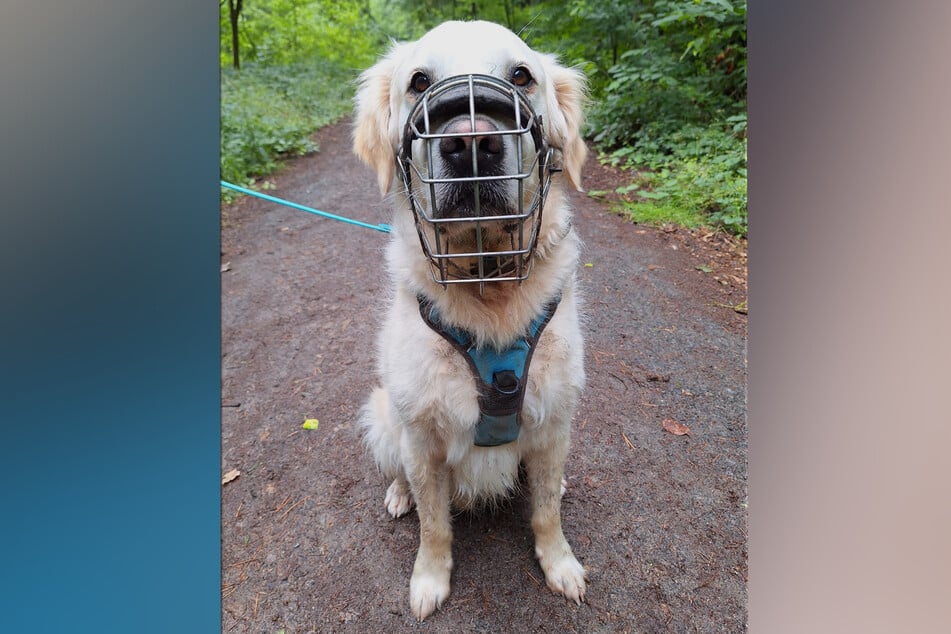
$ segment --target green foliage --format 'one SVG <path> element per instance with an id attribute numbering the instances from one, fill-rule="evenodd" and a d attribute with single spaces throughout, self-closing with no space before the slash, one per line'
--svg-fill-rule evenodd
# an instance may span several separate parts
<path id="1" fill-rule="evenodd" d="M 644 3 L 625 35 L 631 45 L 607 71 L 607 80 L 594 86 L 597 101 L 589 120 L 589 135 L 607 154 L 605 159 L 622 166 L 651 168 L 648 177 L 635 178 L 634 187 L 618 193 L 637 196 L 627 204 L 629 212 L 639 220 L 670 216 L 696 219 L 681 224 L 709 223 L 741 235 L 746 234 L 746 67 L 745 2 L 726 0 L 658 1 Z"/>
<path id="2" fill-rule="evenodd" d="M 745 114 L 732 117 L 723 127 L 689 125 L 665 137 L 664 145 L 650 140 L 603 155 L 602 160 L 617 165 L 642 167 L 646 169 L 637 173 L 631 184 L 616 190 L 622 197 L 624 210 L 634 221 L 648 223 L 673 221 L 685 226 L 712 225 L 738 235 L 745 235 L 747 218 L 746 118 Z"/>
<path id="3" fill-rule="evenodd" d="M 222 70 L 222 174 L 239 183 L 272 170 L 281 156 L 312 150 L 311 131 L 349 111 L 353 77 L 383 52 L 391 40 L 412 40 L 446 19 L 488 19 L 508 26 L 538 50 L 557 52 L 564 62 L 582 67 L 589 79 L 592 97 L 586 132 L 606 160 L 631 170 L 631 183 L 620 189 L 627 209 L 643 222 L 678 222 L 685 225 L 711 224 L 741 235 L 746 233 L 746 0 L 736 0 L 282 0 L 245 0 L 240 30 L 242 61 L 250 64 L 239 73 Z M 231 64 L 231 42 L 226 3 L 222 4 L 221 54 L 223 70 Z"/>
<path id="4" fill-rule="evenodd" d="M 632 183 L 633 187 L 621 188 L 628 194 L 634 193 L 636 197 L 623 204 L 624 210 L 633 221 L 651 224 L 673 221 L 688 227 L 693 227 L 702 224 L 712 225 L 738 235 L 746 235 L 747 178 L 745 168 L 733 173 L 723 169 L 717 161 L 703 160 L 693 158 L 678 162 L 672 167 L 642 174 Z"/>
<path id="5" fill-rule="evenodd" d="M 239 32 L 242 63 L 246 61 L 268 66 L 291 64 L 307 60 L 319 59 L 337 66 L 359 68 L 370 64 L 382 41 L 367 19 L 366 2 L 329 0 L 245 0 L 239 23 Z M 222 68 L 231 63 L 231 38 L 227 4 L 222 3 L 220 13 L 220 52 Z"/>
<path id="6" fill-rule="evenodd" d="M 540 6 L 533 22 L 525 31 L 526 37 L 534 47 L 558 53 L 564 62 L 581 66 L 586 72 L 595 99 L 603 96 L 603 89 L 609 80 L 608 70 L 617 63 L 621 54 L 636 45 L 636 20 L 643 7 L 643 3 L 630 0 L 572 0 L 568 2 L 548 3 L 547 7 Z"/>
<path id="7" fill-rule="evenodd" d="M 712 224 L 741 235 L 746 233 L 746 1 L 738 0 L 544 0 L 459 2 L 455 0 L 399 0 L 373 4 L 372 13 L 388 16 L 389 34 L 402 39 L 414 38 L 443 20 L 479 18 L 506 24 L 535 48 L 558 53 L 564 62 L 581 66 L 589 78 L 592 100 L 586 134 L 612 162 L 632 169 L 649 168 L 620 192 L 630 199 L 628 205 L 641 221 L 674 221 L 685 225 Z"/>
<path id="8" fill-rule="evenodd" d="M 245 186 L 257 176 L 265 175 L 277 167 L 281 157 L 315 151 L 317 147 L 311 136 L 314 131 L 338 119 L 350 109 L 353 89 L 353 73 L 324 63 L 316 62 L 274 67 L 265 67 L 253 64 L 243 65 L 239 72 L 225 67 L 221 73 L 221 179 Z"/>
<path id="9" fill-rule="evenodd" d="M 355 74 L 372 62 L 385 40 L 368 18 L 368 1 L 304 0 L 245 0 L 239 21 L 239 41 L 242 64 L 240 72 L 232 69 L 231 32 L 227 3 L 222 2 L 220 8 L 221 108 L 221 179 L 246 186 L 274 170 L 284 157 L 317 151 L 312 136 L 317 129 L 338 119 L 351 109 Z M 235 194 L 225 191 L 222 195 L 229 200 Z"/>
<path id="10" fill-rule="evenodd" d="M 521 31 L 541 9 L 563 11 L 562 4 L 553 2 L 534 2 L 530 0 L 461 1 L 457 0 L 370 0 L 368 4 L 370 14 L 380 16 L 378 23 L 390 38 L 403 40 L 417 38 L 433 27 L 447 20 L 487 20 L 503 25 L 516 32 Z"/>
<path id="11" fill-rule="evenodd" d="M 591 122 L 595 141 L 609 148 L 629 144 L 643 138 L 661 139 L 684 125 L 724 121 L 728 117 L 745 111 L 746 82 L 745 3 L 739 2 L 735 8 L 729 0 L 706 0 L 682 1 L 659 0 L 644 4 L 644 11 L 634 20 L 630 37 L 632 44 L 608 70 L 608 82 L 596 86 L 600 103 L 593 113 Z"/>

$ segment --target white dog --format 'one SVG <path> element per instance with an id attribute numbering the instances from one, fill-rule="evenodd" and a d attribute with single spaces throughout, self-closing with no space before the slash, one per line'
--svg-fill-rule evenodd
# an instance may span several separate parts
<path id="1" fill-rule="evenodd" d="M 420 544 L 410 583 L 411 610 L 419 621 L 433 613 L 450 594 L 451 548 L 451 507 L 468 508 L 510 494 L 517 483 L 520 462 L 524 464 L 530 489 L 535 550 L 550 589 L 580 604 L 584 599 L 587 576 L 563 535 L 560 508 L 571 421 L 584 381 L 582 338 L 578 320 L 575 275 L 580 247 L 563 191 L 564 175 L 577 188 L 587 150 L 580 136 L 585 84 L 580 72 L 560 66 L 554 56 L 535 52 L 508 29 L 486 22 L 446 22 L 415 42 L 396 44 L 377 64 L 362 74 L 356 100 L 354 151 L 376 171 L 382 193 L 391 192 L 396 207 L 386 263 L 395 288 L 378 341 L 381 387 L 374 390 L 360 417 L 365 440 L 383 474 L 392 480 L 384 500 L 387 511 L 397 518 L 416 506 L 420 524 Z"/>

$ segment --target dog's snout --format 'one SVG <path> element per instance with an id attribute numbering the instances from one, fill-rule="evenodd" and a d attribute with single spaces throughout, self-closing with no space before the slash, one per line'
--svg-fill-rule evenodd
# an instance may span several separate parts
<path id="1" fill-rule="evenodd" d="M 442 137 L 439 142 L 439 152 L 448 165 L 460 176 L 476 175 L 476 162 L 480 173 L 491 172 L 496 170 L 504 157 L 504 147 L 501 135 L 497 134 L 499 127 L 489 119 L 482 117 L 469 118 L 466 114 L 451 120 L 447 125 L 444 132 L 455 136 Z M 475 159 L 473 159 L 473 143 L 475 147 Z"/>
<path id="2" fill-rule="evenodd" d="M 485 253 L 486 244 L 509 251 L 530 252 L 532 247 L 524 249 L 523 232 L 530 236 L 535 234 L 518 231 L 518 246 L 514 242 L 515 229 L 533 215 L 533 227 L 539 222 L 540 214 L 535 214 L 545 196 L 543 190 L 529 188 L 548 178 L 539 165 L 544 144 L 540 121 L 527 97 L 509 82 L 490 75 L 471 74 L 446 77 L 429 87 L 417 101 L 407 120 L 398 157 L 400 172 L 416 217 L 435 224 L 440 244 L 449 245 L 449 233 L 459 253 Z M 486 235 L 484 226 L 476 225 L 475 230 L 462 220 L 469 218 L 499 220 Z M 445 263 L 432 260 L 444 277 Z M 471 278 L 469 273 L 454 273 L 458 280 Z M 517 216 L 513 222 L 501 222 L 504 216 Z M 420 197 L 427 194 L 426 207 L 420 206 Z M 469 262 L 463 262 L 459 271 L 468 271 Z M 531 181 L 537 167 L 539 182 Z M 485 271 L 481 269 L 475 279 L 483 279 Z M 440 254 L 440 260 L 449 260 L 448 254 Z M 492 270 L 503 271 L 504 264 Z M 532 205 L 525 213 L 526 202 Z"/>

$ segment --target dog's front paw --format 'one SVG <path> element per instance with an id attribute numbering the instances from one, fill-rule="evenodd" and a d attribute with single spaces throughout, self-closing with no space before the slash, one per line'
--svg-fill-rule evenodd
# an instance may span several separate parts
<path id="1" fill-rule="evenodd" d="M 417 620 L 422 621 L 434 612 L 448 596 L 450 591 L 449 572 L 444 573 L 438 572 L 414 572 L 410 585 L 410 598 L 412 611 Z"/>
<path id="2" fill-rule="evenodd" d="M 411 493 L 406 484 L 397 479 L 389 487 L 385 495 L 384 504 L 388 512 L 393 518 L 397 518 L 409 512 L 413 508 L 414 502 Z"/>
<path id="3" fill-rule="evenodd" d="M 548 587 L 554 592 L 561 595 L 579 605 L 584 601 L 587 577 L 586 571 L 570 551 L 551 561 L 541 556 L 540 563 L 544 571 Z"/>

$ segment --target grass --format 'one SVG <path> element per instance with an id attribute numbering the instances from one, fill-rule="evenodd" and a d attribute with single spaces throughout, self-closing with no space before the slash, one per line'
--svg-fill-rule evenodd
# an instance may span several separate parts
<path id="1" fill-rule="evenodd" d="M 703 217 L 697 213 L 679 206 L 671 204 L 640 202 L 624 204 L 621 210 L 628 219 L 638 224 L 644 224 L 652 226 L 659 226 L 670 223 L 676 224 L 688 228 L 695 228 L 705 225 Z"/>

